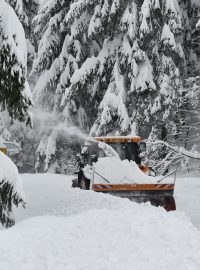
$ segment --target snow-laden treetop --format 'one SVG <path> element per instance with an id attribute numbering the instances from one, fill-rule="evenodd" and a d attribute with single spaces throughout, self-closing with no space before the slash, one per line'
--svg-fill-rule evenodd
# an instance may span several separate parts
<path id="1" fill-rule="evenodd" d="M 17 17 L 15 12 L 4 0 L 0 0 L 0 4 L 1 30 L 1 39 L 3 35 L 3 37 L 6 39 L 2 41 L 5 42 L 9 45 L 11 49 L 11 53 L 16 55 L 17 56 L 17 60 L 26 67 L 27 57 L 27 52 L 25 35 L 24 30 L 20 22 Z"/>
<path id="2" fill-rule="evenodd" d="M 3 0 L 0 0 L 0 53 L 1 57 L 0 62 L 0 72 L 1 82 L 0 80 L 1 94 L 0 99 L 2 107 L 1 110 L 7 110 L 12 118 L 16 119 L 30 123 L 29 107 L 32 103 L 32 97 L 29 85 L 27 79 L 27 53 L 26 40 L 24 31 L 23 27 L 16 14 L 12 7 Z"/>

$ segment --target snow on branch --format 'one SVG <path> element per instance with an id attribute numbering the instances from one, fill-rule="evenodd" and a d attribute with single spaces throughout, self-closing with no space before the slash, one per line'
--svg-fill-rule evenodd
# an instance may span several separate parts
<path id="1" fill-rule="evenodd" d="M 162 144 L 176 152 L 181 154 L 190 158 L 196 159 L 200 159 L 200 153 L 196 151 L 194 152 L 189 151 L 182 147 L 174 146 L 171 145 L 166 142 L 162 141 L 163 140 L 159 140 L 152 142 L 152 141 L 148 143 L 150 143 L 155 145 L 158 144 Z"/>
<path id="2" fill-rule="evenodd" d="M 71 4 L 69 12 L 68 12 L 66 17 L 66 21 L 70 27 L 70 25 L 72 25 L 75 20 L 75 19 L 79 19 L 82 13 L 84 13 L 87 9 L 87 8 L 92 10 L 92 8 L 98 4 L 98 1 L 92 0 L 80 0 Z"/>
<path id="3" fill-rule="evenodd" d="M 196 25 L 196 29 L 198 29 L 199 31 L 200 27 L 200 18 Z"/>

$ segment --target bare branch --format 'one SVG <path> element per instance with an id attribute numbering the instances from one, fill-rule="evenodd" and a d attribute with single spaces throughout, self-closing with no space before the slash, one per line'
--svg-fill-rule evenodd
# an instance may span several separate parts
<path id="1" fill-rule="evenodd" d="M 157 144 L 162 144 L 171 149 L 175 152 L 179 153 L 190 158 L 196 159 L 200 159 L 200 153 L 196 151 L 194 152 L 189 151 L 182 147 L 174 146 L 172 146 L 166 142 L 161 140 L 156 140 L 158 141 L 150 141 L 149 143 L 156 145 Z"/>

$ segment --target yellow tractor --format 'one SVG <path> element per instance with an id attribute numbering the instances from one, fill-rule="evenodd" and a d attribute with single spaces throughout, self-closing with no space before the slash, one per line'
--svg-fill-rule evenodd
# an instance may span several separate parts
<path id="1" fill-rule="evenodd" d="M 81 153 L 78 157 L 79 169 L 77 173 L 79 178 L 73 180 L 72 187 L 78 187 L 82 189 L 91 190 L 98 192 L 108 193 L 117 196 L 130 199 L 139 203 L 149 201 L 152 205 L 164 207 L 168 211 L 175 210 L 176 206 L 175 201 L 173 196 L 176 176 L 176 170 L 164 176 L 155 177 L 151 176 L 154 174 L 150 168 L 142 163 L 142 159 L 146 150 L 146 146 L 145 142 L 142 142 L 140 137 L 136 136 L 109 136 L 105 137 L 96 137 L 88 139 L 83 146 Z M 133 166 L 133 170 L 138 171 L 138 167 L 141 174 L 137 174 L 138 180 L 134 183 L 127 182 L 119 183 L 115 183 L 114 179 L 108 179 L 105 177 L 105 173 L 99 173 L 96 168 L 95 164 L 97 164 L 99 159 L 111 155 L 118 155 L 122 162 L 127 159 L 130 162 L 135 162 L 129 164 L 137 164 L 137 167 Z M 96 181 L 97 177 L 102 179 L 102 182 Z M 91 174 L 87 173 L 89 167 Z M 145 182 L 141 180 L 145 178 Z"/>

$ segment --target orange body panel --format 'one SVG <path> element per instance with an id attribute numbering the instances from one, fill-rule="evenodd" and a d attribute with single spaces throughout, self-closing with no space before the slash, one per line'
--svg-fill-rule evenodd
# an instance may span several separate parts
<path id="1" fill-rule="evenodd" d="M 140 165 L 139 166 L 139 167 L 143 173 L 147 174 L 150 173 L 150 170 L 148 166 L 142 164 Z"/>
<path id="2" fill-rule="evenodd" d="M 115 143 L 120 142 L 120 143 L 125 142 L 137 142 L 135 143 L 141 142 L 141 138 L 138 136 L 133 137 L 129 136 L 131 137 L 123 136 L 110 136 L 106 137 L 95 137 L 95 140 L 98 141 L 105 142 L 110 143 L 108 142 L 113 143 L 111 142 Z"/>
<path id="3" fill-rule="evenodd" d="M 174 189 L 174 184 L 118 184 L 114 185 L 110 184 L 94 184 L 93 186 L 93 190 L 98 192 L 115 191 L 135 191 L 153 191 L 151 190 L 160 191 L 173 191 Z"/>

